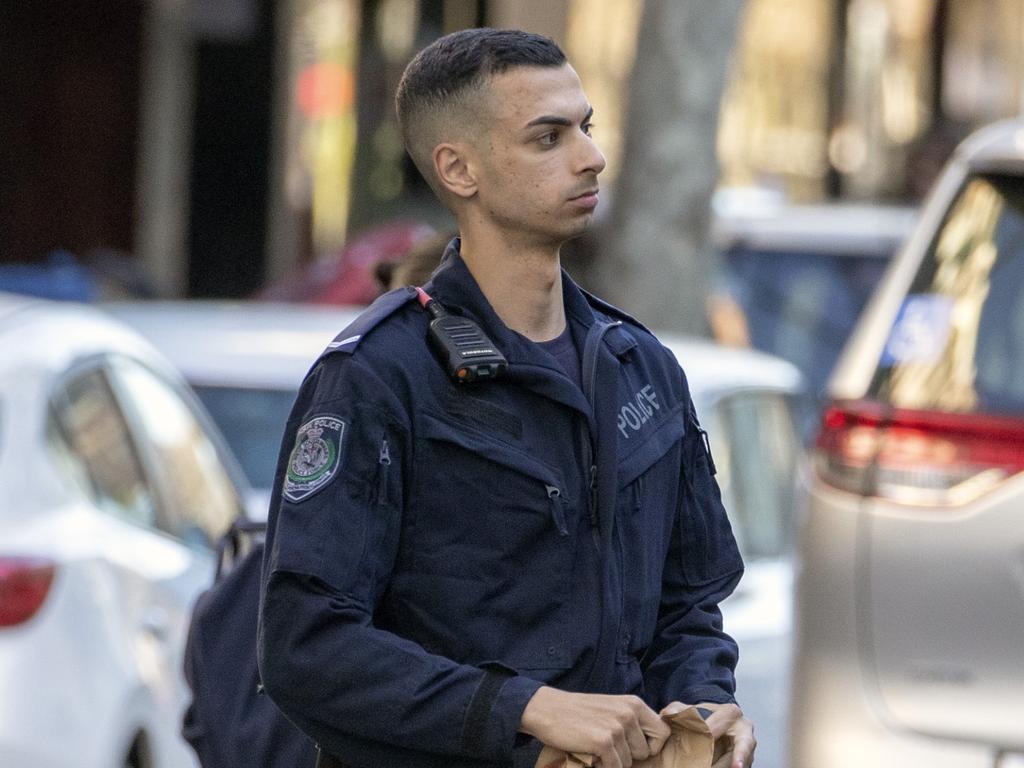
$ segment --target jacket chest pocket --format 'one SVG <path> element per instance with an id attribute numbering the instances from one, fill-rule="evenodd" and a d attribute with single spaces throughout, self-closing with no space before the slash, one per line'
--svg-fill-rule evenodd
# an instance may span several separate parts
<path id="1" fill-rule="evenodd" d="M 497 660 L 519 669 L 568 666 L 569 658 L 566 627 L 574 553 L 575 500 L 567 491 L 562 473 L 525 452 L 466 426 L 449 423 L 424 413 L 417 424 L 408 540 L 411 566 L 419 583 L 434 585 L 416 596 L 417 605 L 436 627 L 449 623 L 467 630 L 460 638 L 448 638 L 461 646 L 456 654 L 464 661 Z"/>
<path id="2" fill-rule="evenodd" d="M 660 602 L 662 575 L 671 539 L 680 490 L 680 453 L 685 429 L 681 409 L 677 408 L 644 443 L 620 461 L 618 472 L 619 487 L 616 525 L 622 582 L 622 627 L 617 648 L 619 661 L 635 661 L 649 644 L 654 633 Z"/>

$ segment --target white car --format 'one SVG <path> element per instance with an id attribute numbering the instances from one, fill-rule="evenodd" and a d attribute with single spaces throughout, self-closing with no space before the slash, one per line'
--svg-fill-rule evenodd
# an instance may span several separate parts
<path id="1" fill-rule="evenodd" d="M 758 741 L 756 761 L 759 768 L 789 768 L 786 743 L 792 614 L 792 537 L 797 471 L 802 462 L 802 448 L 795 411 L 803 398 L 803 380 L 795 366 L 779 358 L 763 353 L 727 347 L 659 334 L 686 370 L 699 418 L 709 437 L 725 506 L 745 560 L 746 572 L 734 594 L 722 604 L 725 629 L 739 642 L 740 657 L 737 669 L 737 698 L 747 716 L 754 722 Z"/>
<path id="2" fill-rule="evenodd" d="M 830 381 L 800 535 L 794 664 L 792 743 L 795 768 L 856 767 L 1006 768 L 1024 765 L 1024 278 L 1024 120 L 1006 121 L 979 131 L 958 148 L 926 202 L 918 224 L 872 298 Z"/>
<path id="3" fill-rule="evenodd" d="M 789 547 L 795 473 L 800 446 L 792 410 L 803 384 L 794 365 L 766 354 L 667 335 L 661 335 L 687 372 L 698 414 L 710 437 L 724 499 L 747 563 L 747 573 L 735 594 L 723 606 L 727 628 L 740 641 L 739 698 L 759 729 L 758 765 L 764 768 L 783 768 L 784 697 L 788 682 L 791 577 Z M 360 311 L 356 308 L 331 308 L 262 303 L 192 302 L 119 302 L 106 308 L 149 338 L 176 364 L 198 393 L 245 466 L 254 487 L 263 491 L 252 516 L 264 514 L 285 424 L 299 384 L 318 354 Z"/>
<path id="4" fill-rule="evenodd" d="M 206 301 L 141 301 L 108 303 L 104 309 L 142 334 L 166 355 L 188 381 L 221 430 L 242 467 L 254 492 L 247 501 L 251 517 L 265 519 L 283 431 L 300 383 L 311 366 L 330 341 L 357 316 L 362 309 L 256 302 Z"/>
<path id="5" fill-rule="evenodd" d="M 239 512 L 244 477 L 180 376 L 138 335 L 91 308 L 0 294 L 0 764 L 6 768 L 192 768 L 196 758 L 178 733 L 187 694 L 181 663 L 193 599 L 211 582 L 216 560 L 211 546 Z"/>

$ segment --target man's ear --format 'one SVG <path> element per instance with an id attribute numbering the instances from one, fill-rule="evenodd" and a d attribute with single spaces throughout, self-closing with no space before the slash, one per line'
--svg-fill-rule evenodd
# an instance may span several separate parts
<path id="1" fill-rule="evenodd" d="M 460 198 L 468 199 L 477 193 L 477 183 L 473 165 L 470 160 L 468 144 L 461 143 L 443 143 L 436 146 L 432 156 L 436 175 L 443 189 Z"/>

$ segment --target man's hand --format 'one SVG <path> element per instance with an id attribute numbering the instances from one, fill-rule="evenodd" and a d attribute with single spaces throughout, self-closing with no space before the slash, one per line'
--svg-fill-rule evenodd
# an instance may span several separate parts
<path id="1" fill-rule="evenodd" d="M 705 719 L 716 743 L 724 743 L 726 750 L 713 764 L 711 768 L 750 768 L 753 764 L 756 741 L 752 722 L 744 716 L 741 709 L 735 704 L 723 704 L 702 702 L 695 706 L 711 710 L 712 714 Z M 665 716 L 674 714 L 686 705 L 674 701 L 662 710 L 661 715 Z"/>
<path id="2" fill-rule="evenodd" d="M 670 734 L 669 726 L 637 696 L 571 693 L 545 686 L 539 689 L 527 704 L 522 716 L 520 730 L 536 738 L 544 744 L 568 752 L 595 755 L 603 768 L 630 768 L 634 761 L 643 760 L 659 752 Z"/>

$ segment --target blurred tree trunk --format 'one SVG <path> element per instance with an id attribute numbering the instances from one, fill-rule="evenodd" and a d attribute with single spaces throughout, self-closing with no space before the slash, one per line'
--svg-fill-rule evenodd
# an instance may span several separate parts
<path id="1" fill-rule="evenodd" d="M 610 214 L 599 235 L 598 261 L 591 275 L 598 292 L 653 327 L 703 335 L 707 333 L 704 305 L 715 258 L 706 244 L 711 196 L 717 181 L 716 137 L 720 103 L 744 0 L 646 0 L 639 36 L 636 58 L 629 84 L 629 110 L 621 168 Z"/>

